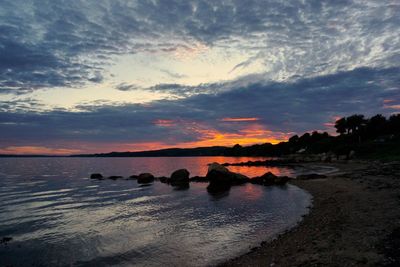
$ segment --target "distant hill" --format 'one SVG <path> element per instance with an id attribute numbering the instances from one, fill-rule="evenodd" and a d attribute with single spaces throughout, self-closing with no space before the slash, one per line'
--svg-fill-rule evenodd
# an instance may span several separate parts
<path id="1" fill-rule="evenodd" d="M 88 154 L 73 155 L 70 157 L 176 157 L 199 156 L 224 156 L 229 148 L 220 146 L 212 146 L 214 147 L 209 147 L 187 148 L 186 149 L 180 148 L 174 148 L 158 150 L 147 151 L 131 152 L 112 152 L 108 153 Z"/>

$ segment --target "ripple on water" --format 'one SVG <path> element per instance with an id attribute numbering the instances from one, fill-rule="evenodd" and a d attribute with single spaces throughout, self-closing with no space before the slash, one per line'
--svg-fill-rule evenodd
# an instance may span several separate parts
<path id="1" fill-rule="evenodd" d="M 105 169 L 113 169 L 114 165 L 120 168 L 119 172 L 126 175 L 147 171 L 139 168 L 146 165 L 146 161 L 135 159 L 66 159 L 56 158 L 46 160 L 44 166 L 42 159 L 14 160 L 12 164 L 4 164 L 4 159 L 0 159 L 0 167 L 6 175 L 0 175 L 0 236 L 11 236 L 14 240 L 6 246 L 0 246 L 0 259 L 6 264 L 29 266 L 33 264 L 48 266 L 70 265 L 81 266 L 106 266 L 111 265 L 130 266 L 134 263 L 137 266 L 183 265 L 198 266 L 210 265 L 245 252 L 252 246 L 258 245 L 265 238 L 272 237 L 298 222 L 302 215 L 306 213 L 311 199 L 307 193 L 294 186 L 272 187 L 264 187 L 250 184 L 234 187 L 226 194 L 218 197 L 209 195 L 206 190 L 207 184 L 199 183 L 192 183 L 189 189 L 178 191 L 167 185 L 156 182 L 150 186 L 144 187 L 137 185 L 136 181 L 126 180 L 111 181 L 107 180 L 97 181 L 87 179 L 89 173 L 95 170 L 106 173 Z M 196 168 L 198 159 L 188 159 L 173 160 L 167 159 L 160 165 L 161 159 L 151 160 L 152 164 L 159 164 L 146 168 L 155 169 L 159 166 L 179 169 L 175 162 Z M 193 172 L 199 175 L 205 169 L 203 165 Z M 158 169 L 158 173 L 170 173 L 170 169 Z M 17 174 L 15 165 L 22 161 Z M 208 160 L 202 157 L 201 165 Z M 217 160 L 210 157 L 209 162 Z"/>

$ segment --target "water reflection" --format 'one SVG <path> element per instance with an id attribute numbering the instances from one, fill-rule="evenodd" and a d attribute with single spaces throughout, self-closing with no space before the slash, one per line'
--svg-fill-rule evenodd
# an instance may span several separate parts
<path id="1" fill-rule="evenodd" d="M 17 266 L 63 266 L 67 265 L 88 266 L 107 266 L 112 264 L 120 266 L 161 266 L 202 266 L 215 264 L 222 260 L 247 252 L 249 246 L 255 246 L 266 237 L 270 237 L 296 223 L 307 210 L 310 202 L 309 195 L 295 187 L 265 187 L 249 184 L 233 187 L 228 191 L 218 195 L 208 195 L 206 188 L 208 183 L 191 183 L 190 187 L 183 190 L 176 190 L 172 187 L 158 182 L 146 187 L 140 186 L 133 180 L 92 180 L 87 178 L 89 173 L 101 172 L 105 175 L 123 174 L 125 176 L 150 170 L 156 175 L 168 175 L 178 168 L 186 167 L 195 175 L 204 175 L 210 162 L 232 162 L 229 158 L 214 158 L 114 159 L 0 159 L 0 213 L 0 237 L 9 236 L 14 238 L 7 246 L 0 246 L 0 266 L 12 265 Z M 248 159 L 236 159 L 243 162 Z"/>
<path id="2" fill-rule="evenodd" d="M 243 185 L 244 189 L 239 197 L 239 198 L 246 199 L 256 200 L 262 198 L 264 191 L 262 187 L 260 186 L 253 186 Z"/>

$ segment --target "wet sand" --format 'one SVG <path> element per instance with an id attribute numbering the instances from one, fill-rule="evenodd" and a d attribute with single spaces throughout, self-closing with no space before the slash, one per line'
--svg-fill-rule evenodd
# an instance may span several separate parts
<path id="1" fill-rule="evenodd" d="M 328 164 L 340 170 L 331 174 L 325 179 L 294 181 L 292 183 L 311 193 L 313 197 L 313 205 L 310 212 L 298 226 L 271 241 L 263 242 L 261 246 L 244 255 L 220 265 L 223 266 L 363 266 L 400 266 L 400 163 L 353 162 Z"/>

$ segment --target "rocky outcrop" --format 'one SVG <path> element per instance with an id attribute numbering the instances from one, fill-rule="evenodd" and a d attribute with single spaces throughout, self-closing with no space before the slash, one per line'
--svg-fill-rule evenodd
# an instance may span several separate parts
<path id="1" fill-rule="evenodd" d="M 277 176 L 270 172 L 268 172 L 263 175 L 259 177 L 256 177 L 250 180 L 251 183 L 256 184 L 268 186 L 273 185 L 283 185 L 287 183 L 291 178 L 287 176 Z"/>
<path id="2" fill-rule="evenodd" d="M 169 182 L 169 178 L 164 176 L 156 178 L 162 183 L 168 183 Z"/>
<path id="3" fill-rule="evenodd" d="M 249 181 L 249 178 L 241 174 L 235 173 L 230 171 L 225 167 L 217 163 L 213 163 L 209 165 L 208 172 L 206 176 L 210 183 L 207 189 L 210 192 L 215 192 L 228 190 L 233 185 L 238 185 L 243 184 Z"/>
<path id="4" fill-rule="evenodd" d="M 90 175 L 90 179 L 103 179 L 103 175 L 99 173 L 94 173 Z"/>
<path id="5" fill-rule="evenodd" d="M 172 186 L 179 186 L 188 185 L 189 183 L 189 176 L 190 174 L 188 170 L 184 169 L 180 169 L 178 170 L 177 170 L 172 173 L 170 178 L 169 181 Z"/>
<path id="6" fill-rule="evenodd" d="M 274 181 L 274 184 L 277 185 L 284 185 L 293 178 L 286 176 L 277 176 Z"/>
<path id="7" fill-rule="evenodd" d="M 109 176 L 108 179 L 114 180 L 121 179 L 124 177 L 122 176 Z"/>
<path id="8" fill-rule="evenodd" d="M 152 174 L 148 173 L 144 173 L 140 174 L 137 178 L 137 183 L 139 184 L 143 184 L 152 183 L 155 179 L 155 178 Z"/>
<path id="9" fill-rule="evenodd" d="M 205 177 L 199 176 L 196 176 L 192 177 L 188 180 L 191 182 L 209 182 L 209 180 Z"/>

